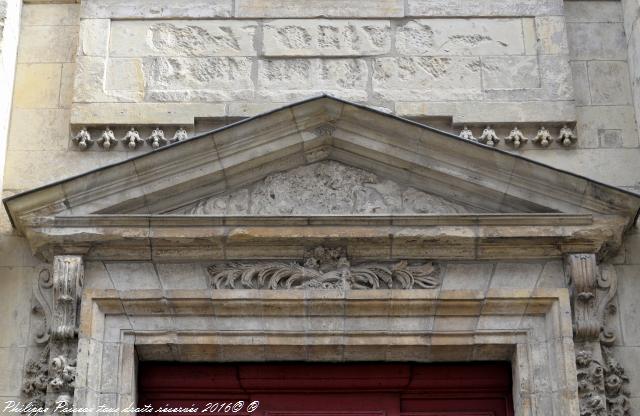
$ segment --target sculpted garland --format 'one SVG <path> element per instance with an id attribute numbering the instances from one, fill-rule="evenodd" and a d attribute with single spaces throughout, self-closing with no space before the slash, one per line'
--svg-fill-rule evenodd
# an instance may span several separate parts
<path id="1" fill-rule="evenodd" d="M 365 263 L 354 265 L 348 260 L 345 248 L 326 248 L 321 246 L 306 251 L 302 261 L 294 262 L 268 262 L 216 264 L 208 267 L 211 288 L 220 289 L 267 289 L 271 290 L 312 288 L 321 289 L 433 289 L 441 284 L 440 267 L 432 262 L 420 262 L 412 265 L 405 261 L 394 263 Z"/>

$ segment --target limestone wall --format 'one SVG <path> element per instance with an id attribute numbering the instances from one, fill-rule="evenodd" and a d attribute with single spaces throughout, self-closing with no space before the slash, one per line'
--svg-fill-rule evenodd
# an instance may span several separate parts
<path id="1" fill-rule="evenodd" d="M 632 190 L 640 190 L 640 170 L 636 169 L 640 155 L 634 108 L 627 59 L 627 45 L 624 28 L 624 15 L 621 2 L 615 1 L 566 1 L 565 8 L 571 65 L 576 95 L 577 130 L 579 137 L 576 148 L 553 152 L 530 146 L 521 148 L 523 155 L 560 168 Z"/>
<path id="2" fill-rule="evenodd" d="M 4 171 L 5 155 L 11 108 L 12 90 L 15 72 L 15 59 L 18 42 L 18 36 L 21 4 L 19 0 L 0 0 L 0 81 L 0 120 L 0 172 Z M 2 187 L 2 177 L 0 177 L 0 190 Z"/>
<path id="3" fill-rule="evenodd" d="M 522 123 L 529 138 L 543 122 L 557 128 L 561 122 L 577 122 L 578 144 L 567 150 L 555 144 L 544 150 L 529 144 L 517 152 L 569 171 L 633 190 L 640 190 L 640 154 L 636 124 L 640 112 L 637 10 L 636 0 L 612 1 L 500 0 L 442 2 L 438 0 L 368 0 L 366 8 L 355 2 L 316 0 L 301 7 L 299 0 L 197 0 L 193 1 L 87 0 L 79 4 L 26 4 L 22 11 L 20 41 L 3 189 L 3 197 L 143 152 L 120 146 L 114 151 L 78 151 L 70 139 L 80 125 L 101 126 L 112 124 L 119 136 L 129 124 L 143 125 L 140 131 L 156 124 L 195 126 L 198 117 L 223 123 L 324 91 L 410 117 L 434 121 L 455 133 L 466 122 L 478 133 L 485 123 L 497 123 L 497 133 L 503 138 L 515 123 Z M 19 397 L 24 361 L 37 352 L 31 339 L 36 325 L 30 310 L 32 286 L 40 269 L 23 239 L 14 234 L 3 210 L 0 220 L 0 402 Z M 620 279 L 619 314 L 612 318 L 619 326 L 616 352 L 630 375 L 634 410 L 640 414 L 640 335 L 637 300 L 640 295 L 640 232 L 636 227 L 615 262 Z M 526 287 L 555 287 L 563 284 L 561 262 L 554 263 L 449 265 L 443 284 L 452 289 L 468 287 L 468 272 L 480 276 L 472 283 L 483 290 L 501 282 Z M 162 273 L 179 270 L 173 265 L 87 264 L 91 285 L 99 275 L 103 285 L 125 285 L 149 280 L 161 287 L 175 283 Z M 192 274 L 180 280 L 186 284 L 206 285 L 204 274 Z M 11 95 L 3 93 L 4 81 L 0 85 L 0 101 Z M 7 48 L 2 47 L 0 61 L 5 62 Z M 6 26 L 2 45 L 8 44 Z M 0 107 L 0 140 L 3 113 Z"/>
<path id="4" fill-rule="evenodd" d="M 217 0 L 203 4 L 183 1 L 151 6 L 149 2 L 84 0 L 81 12 L 81 37 L 71 119 L 73 125 L 131 123 L 192 124 L 194 117 L 242 117 L 323 92 L 409 116 L 421 115 L 453 117 L 454 123 L 482 121 L 574 122 L 575 111 L 562 2 L 558 0 L 539 2 L 455 2 L 457 7 L 442 7 L 430 0 L 375 0 L 362 7 L 347 6 L 340 0 L 301 2 L 286 0 L 277 2 L 245 1 Z"/>

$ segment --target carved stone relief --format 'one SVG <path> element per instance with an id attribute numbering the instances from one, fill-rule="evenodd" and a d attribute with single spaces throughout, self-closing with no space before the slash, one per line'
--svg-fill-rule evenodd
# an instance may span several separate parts
<path id="1" fill-rule="evenodd" d="M 594 254 L 573 254 L 566 257 L 569 287 L 571 292 L 574 328 L 574 338 L 576 349 L 576 361 L 578 373 L 578 384 L 581 416 L 623 416 L 630 415 L 629 393 L 626 387 L 629 381 L 622 368 L 613 355 L 611 348 L 616 338 L 615 334 L 606 328 L 607 313 L 615 313 L 615 305 L 611 302 L 617 291 L 617 278 L 613 267 L 601 265 L 599 268 Z"/>
<path id="2" fill-rule="evenodd" d="M 468 208 L 431 194 L 387 180 L 380 180 L 375 174 L 333 161 L 323 161 L 282 172 L 271 174 L 261 181 L 243 189 L 211 197 L 184 208 L 174 211 L 170 214 L 202 215 L 312 215 L 331 214 L 354 215 L 360 214 L 463 213 L 469 212 Z"/>
<path id="3" fill-rule="evenodd" d="M 36 334 L 36 343 L 44 346 L 38 358 L 29 360 L 26 365 L 24 382 L 22 390 L 26 400 L 24 412 L 29 413 L 41 408 L 58 409 L 60 413 L 71 406 L 75 385 L 77 345 L 77 314 L 83 285 L 84 269 L 82 258 L 78 256 L 55 256 L 53 263 L 53 277 L 48 269 L 42 270 L 34 287 L 34 296 L 36 300 L 35 312 L 42 314 L 43 324 Z"/>
<path id="4" fill-rule="evenodd" d="M 367 263 L 353 264 L 348 260 L 345 248 L 328 248 L 320 246 L 306 251 L 302 261 L 286 262 L 266 262 L 217 264 L 208 267 L 210 286 L 216 289 L 303 289 L 307 288 L 328 289 L 433 289 L 441 284 L 440 267 L 432 262 L 420 262 L 410 265 L 406 260 L 395 263 Z"/>
<path id="5" fill-rule="evenodd" d="M 479 137 L 475 138 L 471 129 L 465 125 L 458 135 L 465 140 L 480 142 L 489 146 L 495 147 L 500 143 L 500 138 L 491 126 L 486 126 Z M 514 127 L 504 139 L 505 144 L 512 146 L 514 149 L 518 149 L 530 141 L 518 127 Z M 556 142 L 565 147 L 570 147 L 577 143 L 578 137 L 572 128 L 565 124 L 559 131 Z M 547 148 L 552 143 L 554 139 L 552 135 L 546 127 L 540 126 L 536 134 L 532 137 L 531 142 L 543 148 Z"/>

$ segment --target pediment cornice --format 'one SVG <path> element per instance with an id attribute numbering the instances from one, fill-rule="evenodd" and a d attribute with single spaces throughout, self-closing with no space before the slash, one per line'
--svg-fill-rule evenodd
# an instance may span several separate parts
<path id="1" fill-rule="evenodd" d="M 640 196 L 437 130 L 430 127 L 331 97 L 322 96 L 280 108 L 125 161 L 7 198 L 4 202 L 14 227 L 31 240 L 34 250 L 44 253 L 53 249 L 67 251 L 83 246 L 82 239 L 102 246 L 105 242 L 100 235 L 86 228 L 104 221 L 109 223 L 100 225 L 116 241 L 120 239 L 112 231 L 153 241 L 152 232 L 167 232 L 167 221 L 176 221 L 174 239 L 185 240 L 178 234 L 195 232 L 197 221 L 222 221 L 218 218 L 158 218 L 156 214 L 171 212 L 211 196 L 233 191 L 261 180 L 271 174 L 323 161 L 335 161 L 468 208 L 469 214 L 425 216 L 418 221 L 434 223 L 427 225 L 407 224 L 402 232 L 418 231 L 425 237 L 416 241 L 452 249 L 448 241 L 458 241 L 447 233 L 439 234 L 438 227 L 451 227 L 467 238 L 465 255 L 480 259 L 478 241 L 501 241 L 494 246 L 509 247 L 516 238 L 538 239 L 553 255 L 580 248 L 592 252 L 604 252 L 618 245 L 624 232 L 634 221 L 640 205 Z M 330 227 L 354 227 L 348 221 L 358 221 L 375 233 L 393 235 L 393 241 L 399 241 L 399 228 L 387 233 L 384 227 L 396 227 L 408 218 L 398 214 L 385 220 L 368 216 L 344 217 Z M 228 216 L 216 231 L 229 234 L 232 221 L 243 221 L 247 224 L 234 226 L 236 232 L 252 222 L 273 222 L 272 217 L 252 218 L 244 216 L 241 220 Z M 298 226 L 306 230 L 318 230 L 311 222 L 327 221 L 317 216 Z M 494 237 L 487 222 L 499 219 L 513 224 L 502 223 Z M 591 224 L 575 222 L 585 215 L 593 219 Z M 85 221 L 76 227 L 82 231 L 77 233 L 67 224 Z M 541 218 L 550 223 L 530 225 Z M 509 237 L 509 226 L 516 230 L 513 238 Z M 287 221 L 298 223 L 301 219 L 288 217 Z M 146 226 L 133 225 L 146 220 Z M 495 213 L 484 218 L 480 213 Z M 534 257 L 545 253 L 542 249 Z M 339 238 L 350 238 L 346 233 Z"/>

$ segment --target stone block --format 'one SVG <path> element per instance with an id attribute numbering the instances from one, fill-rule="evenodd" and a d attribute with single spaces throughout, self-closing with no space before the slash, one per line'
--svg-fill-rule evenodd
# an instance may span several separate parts
<path id="1" fill-rule="evenodd" d="M 620 105 L 631 104 L 631 86 L 629 78 L 629 69 L 626 62 L 614 61 L 591 61 L 587 63 L 589 76 L 591 100 L 593 105 Z"/>
<path id="2" fill-rule="evenodd" d="M 114 19 L 123 18 L 127 19 L 138 18 L 198 18 L 231 17 L 233 0 L 194 0 L 190 1 L 160 0 L 149 2 L 145 0 L 89 0 L 81 2 L 81 18 L 101 18 Z"/>
<path id="3" fill-rule="evenodd" d="M 0 322 L 0 331 L 3 335 L 0 341 L 0 349 L 9 347 L 13 348 L 20 347 L 24 347 L 31 344 L 29 337 L 29 328 L 31 316 L 31 309 L 29 306 L 31 303 L 32 282 L 38 278 L 38 269 L 31 267 L 20 267 L 4 266 L 0 268 L 0 284 L 3 288 L 0 292 L 0 316 L 4 317 Z M 0 357 L 0 367 L 3 361 Z M 5 254 L 12 254 L 9 251 Z"/>
<path id="4" fill-rule="evenodd" d="M 258 62 L 257 94 L 260 98 L 276 101 L 290 101 L 294 99 L 306 98 L 324 91 L 357 101 L 366 100 L 367 94 L 368 71 L 366 62 L 362 59 L 271 59 Z"/>
<path id="5" fill-rule="evenodd" d="M 627 60 L 627 53 L 626 40 L 622 23 L 567 23 L 567 34 L 571 59 L 576 60 Z"/>
<path id="6" fill-rule="evenodd" d="M 632 264 L 640 264 L 640 234 L 638 231 L 638 226 L 636 226 L 628 233 L 625 241 L 624 248 L 626 255 L 626 263 L 631 265 Z"/>
<path id="7" fill-rule="evenodd" d="M 503 288 L 534 289 L 542 270 L 543 264 L 539 263 L 498 263 L 490 284 L 490 288 Z"/>
<path id="8" fill-rule="evenodd" d="M 537 283 L 536 288 L 561 288 L 565 287 L 565 280 L 563 263 L 560 261 L 550 261 L 545 264 L 542 271 Z"/>
<path id="9" fill-rule="evenodd" d="M 601 1 L 579 1 L 577 2 L 567 2 L 564 4 L 565 10 L 566 21 L 573 23 L 577 22 L 588 23 L 618 23 L 623 21 L 623 15 L 621 2 Z M 629 1 L 631 4 L 633 1 Z"/>
<path id="10" fill-rule="evenodd" d="M 616 266 L 618 278 L 618 303 L 620 308 L 619 312 L 622 330 L 622 339 L 625 345 L 636 346 L 640 345 L 640 325 L 638 325 L 638 316 L 640 316 L 640 303 L 636 300 L 640 291 L 640 281 L 637 277 L 640 272 L 640 266 L 632 265 L 627 266 Z"/>
<path id="11" fill-rule="evenodd" d="M 482 95 L 481 86 L 481 65 L 480 58 L 468 57 L 428 57 L 387 57 L 374 59 L 373 65 L 372 86 L 375 96 L 385 99 L 410 101 L 423 100 L 427 97 L 434 101 L 464 99 L 469 100 L 480 99 Z"/>
<path id="12" fill-rule="evenodd" d="M 71 111 L 71 123 L 75 125 L 94 124 L 126 124 L 130 125 L 151 124 L 165 124 L 192 125 L 197 117 L 225 117 L 225 104 L 221 103 L 142 103 L 138 104 L 116 103 L 92 103 L 90 104 L 74 104 Z"/>
<path id="13" fill-rule="evenodd" d="M 59 64 L 48 63 L 46 64 L 17 64 L 16 73 L 13 104 L 14 103 L 15 108 L 57 108 L 59 100 L 59 92 L 62 66 Z"/>
<path id="14" fill-rule="evenodd" d="M 296 20 L 288 19 L 266 22 L 263 27 L 263 38 L 262 53 L 266 56 L 349 56 L 379 55 L 389 53 L 391 45 L 391 30 L 389 21 L 370 20 Z"/>
<path id="15" fill-rule="evenodd" d="M 118 343 L 104 343 L 102 354 L 102 365 L 100 391 L 104 393 L 118 393 L 118 379 L 120 344 Z M 98 359 L 98 357 L 90 357 L 94 359 Z"/>
<path id="16" fill-rule="evenodd" d="M 525 122 L 550 122 L 557 123 L 576 120 L 576 108 L 572 102 L 524 102 L 502 103 L 490 103 L 478 101 L 444 102 L 406 102 L 402 101 L 396 103 L 396 114 L 401 116 L 410 117 L 430 116 L 437 117 L 451 117 L 454 124 L 512 123 Z"/>
<path id="17" fill-rule="evenodd" d="M 446 265 L 446 270 L 443 279 L 442 286 L 442 290 L 457 290 L 462 289 L 473 290 L 477 290 L 482 292 L 486 291 L 494 267 L 494 263 L 450 263 Z"/>
<path id="18" fill-rule="evenodd" d="M 637 28 L 631 32 L 628 39 L 628 59 L 630 76 L 632 87 L 633 100 L 636 114 L 640 114 L 640 29 Z M 637 117 L 637 124 L 640 132 L 640 117 Z"/>
<path id="19" fill-rule="evenodd" d="M 0 252 L 4 254 L 0 258 L 0 267 L 10 267 L 7 272 L 17 271 L 19 269 L 14 269 L 12 268 L 25 267 L 37 267 L 42 266 L 41 261 L 36 258 L 32 253 L 28 242 L 25 238 L 5 233 L 0 240 Z M 9 196 L 6 193 L 3 197 Z"/>
<path id="20" fill-rule="evenodd" d="M 156 264 L 159 278 L 164 289 L 192 289 L 201 290 L 208 289 L 206 273 L 202 264 L 181 264 L 168 263 L 164 264 Z"/>
<path id="21" fill-rule="evenodd" d="M 621 3 L 622 9 L 621 13 L 624 21 L 625 31 L 628 37 L 632 36 L 634 32 L 637 32 L 636 26 L 637 18 L 640 14 L 640 2 L 637 0 L 622 0 Z"/>
<path id="22" fill-rule="evenodd" d="M 415 19 L 407 22 L 397 27 L 395 37 L 397 52 L 403 55 L 453 55 L 457 56 L 498 55 L 521 55 L 525 53 L 525 41 L 522 29 L 523 19 Z"/>
<path id="23" fill-rule="evenodd" d="M 523 16 L 556 15 L 563 15 L 563 5 L 561 0 L 488 0 L 484 1 L 464 0 L 407 0 L 407 6 L 405 14 L 409 16 Z"/>
<path id="24" fill-rule="evenodd" d="M 598 136 L 600 147 L 607 148 L 618 148 L 623 147 L 623 137 L 622 130 L 618 129 L 598 129 Z"/>
<path id="25" fill-rule="evenodd" d="M 630 170 L 627 166 L 633 166 L 640 157 L 640 149 L 635 148 L 613 149 L 600 148 L 602 149 L 574 149 L 570 155 L 566 152 L 553 152 L 542 150 L 526 150 L 521 153 L 527 157 L 552 166 L 557 166 L 578 175 L 587 176 L 615 186 L 630 187 L 636 186 L 640 181 L 640 171 Z"/>
<path id="26" fill-rule="evenodd" d="M 567 37 L 565 20 L 564 16 L 545 16 L 535 18 L 535 26 L 538 39 L 538 52 L 541 54 L 558 54 L 565 55 L 569 53 Z"/>
<path id="27" fill-rule="evenodd" d="M 113 100 L 107 99 L 104 90 L 104 81 L 106 61 L 103 57 L 93 57 L 79 56 L 77 60 L 74 81 L 74 87 L 73 102 L 104 102 Z"/>
<path id="28" fill-rule="evenodd" d="M 14 109 L 10 129 L 10 137 L 8 149 L 15 150 L 32 150 L 36 151 L 49 150 L 66 150 L 69 145 L 69 110 L 59 109 Z"/>
<path id="29" fill-rule="evenodd" d="M 511 56 L 507 57 L 482 57 L 482 83 L 484 89 L 532 89 L 541 87 L 540 73 L 536 56 Z"/>
<path id="30" fill-rule="evenodd" d="M 84 284 L 85 288 L 104 289 L 115 289 L 110 277 L 103 262 L 93 262 L 89 261 L 85 263 L 85 280 Z"/>
<path id="31" fill-rule="evenodd" d="M 574 100 L 573 83 L 571 76 L 571 69 L 569 65 L 568 57 L 563 55 L 539 55 L 537 59 L 540 75 L 540 88 L 492 89 L 485 89 L 484 99 L 490 101 L 570 101 Z M 523 60 L 521 65 L 525 65 L 526 61 Z"/>
<path id="32" fill-rule="evenodd" d="M 105 89 L 108 91 L 125 91 L 136 92 L 142 95 L 144 87 L 144 76 L 142 68 L 142 60 L 139 58 L 110 58 L 107 63 L 105 81 Z"/>
<path id="33" fill-rule="evenodd" d="M 114 286 L 117 290 L 124 291 L 132 289 L 142 290 L 143 289 L 160 289 L 161 286 L 153 264 L 144 262 L 138 263 L 133 262 L 131 263 L 105 263 L 105 266 L 113 282 Z"/>
<path id="34" fill-rule="evenodd" d="M 108 19 L 81 19 L 80 26 L 79 54 L 87 56 L 93 56 L 106 57 L 107 55 L 109 43 L 110 27 L 111 21 Z"/>
<path id="35" fill-rule="evenodd" d="M 143 59 L 143 67 L 146 89 L 146 97 L 147 101 L 170 102 L 180 102 L 185 101 L 198 102 L 223 101 L 252 98 L 254 84 L 251 78 L 252 59 L 244 57 L 152 57 Z"/>
<path id="36" fill-rule="evenodd" d="M 629 106 L 591 106 L 578 108 L 578 117 L 577 132 L 579 136 L 578 146 L 587 148 L 598 147 L 602 145 L 601 137 L 608 131 L 614 130 L 619 132 L 621 136 L 622 147 L 638 147 L 638 137 L 636 132 L 635 117 L 633 107 Z M 602 146 L 605 147 L 614 147 L 612 146 Z"/>
<path id="37" fill-rule="evenodd" d="M 236 0 L 235 5 L 235 16 L 241 18 L 283 18 L 306 17 L 348 17 L 352 18 L 381 17 L 401 17 L 404 13 L 404 0 L 368 0 L 366 5 L 355 2 L 346 2 L 342 0 L 316 0 L 312 2 L 301 2 L 297 0 Z"/>
<path id="38" fill-rule="evenodd" d="M 591 104 L 591 100 L 588 75 L 587 70 L 587 61 L 572 61 L 570 63 L 573 81 L 574 83 L 574 92 L 577 106 L 587 106 Z"/>
<path id="39" fill-rule="evenodd" d="M 262 103 L 250 102 L 232 102 L 228 104 L 226 116 L 231 117 L 251 117 L 261 113 L 267 112 L 273 110 L 282 106 L 287 103 L 280 103 L 266 102 Z"/>
<path id="40" fill-rule="evenodd" d="M 111 22 L 109 45 L 109 57 L 120 57 L 167 56 L 175 57 L 222 56 L 255 56 L 254 39 L 258 25 L 255 21 L 245 20 L 236 21 L 227 20 L 120 20 Z"/>
<path id="41" fill-rule="evenodd" d="M 73 87 L 75 72 L 75 63 L 63 63 L 62 67 L 60 88 L 59 99 L 59 106 L 66 109 L 70 108 L 73 98 Z"/>
<path id="42" fill-rule="evenodd" d="M 80 6 L 76 4 L 24 4 L 21 13 L 21 26 L 69 26 L 78 24 L 79 16 Z"/>
<path id="43" fill-rule="evenodd" d="M 21 31 L 18 54 L 18 63 L 39 63 L 62 62 L 73 62 L 76 53 L 78 37 L 78 30 L 77 26 L 24 26 Z"/>
<path id="44" fill-rule="evenodd" d="M 18 397 L 21 396 L 21 390 L 23 374 L 23 366 L 26 348 L 4 348 L 0 347 L 0 368 L 2 368 L 2 377 L 0 377 L 0 396 Z"/>

